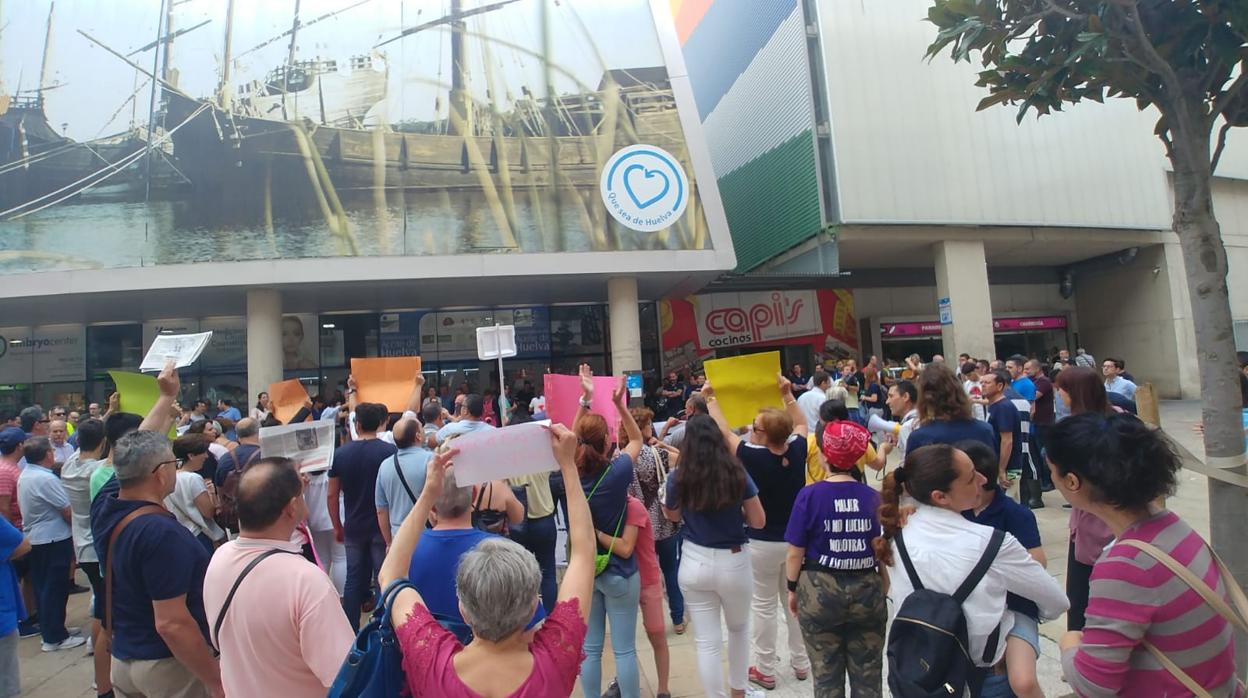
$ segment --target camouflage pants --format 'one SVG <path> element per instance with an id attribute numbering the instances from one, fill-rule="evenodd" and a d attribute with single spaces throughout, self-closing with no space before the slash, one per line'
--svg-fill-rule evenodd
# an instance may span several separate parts
<path id="1" fill-rule="evenodd" d="M 881 575 L 873 573 L 839 573 L 807 570 L 801 573 L 797 592 L 799 623 L 812 665 L 815 683 L 815 697 L 827 698 L 844 696 L 847 671 L 853 698 L 878 698 L 882 696 L 883 655 L 887 617 L 886 599 Z"/>

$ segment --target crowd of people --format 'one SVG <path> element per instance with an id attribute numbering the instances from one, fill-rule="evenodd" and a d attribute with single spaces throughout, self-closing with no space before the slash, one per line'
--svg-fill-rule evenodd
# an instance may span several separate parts
<path id="1" fill-rule="evenodd" d="M 457 440 L 495 427 L 488 396 L 469 393 L 445 402 L 417 374 L 406 410 L 360 401 L 353 378 L 339 400 L 309 401 L 288 423 L 329 420 L 341 425 L 331 467 L 316 470 L 261 450 L 259 430 L 280 424 L 265 393 L 246 415 L 227 401 L 180 408 L 178 373 L 168 366 L 157 378 L 161 396 L 146 416 L 122 412 L 118 395 L 84 413 L 30 406 L 0 428 L 0 698 L 20 693 L 19 638 L 38 637 L 45 653 L 85 647 L 94 660 L 94 688 L 99 696 L 333 696 L 366 612 L 386 609 L 412 696 L 566 696 L 579 687 L 586 697 L 641 695 L 638 619 L 651 646 L 657 695 L 670 696 L 669 634 L 691 632 L 701 690 L 707 696 L 756 696 L 785 682 L 807 682 L 814 696 L 873 696 L 892 695 L 1039 696 L 1040 623 L 1067 614 L 1068 632 L 1059 643 L 1064 677 L 1079 695 L 1236 695 L 1232 609 L 1239 589 L 1203 539 L 1165 506 L 1181 462 L 1165 436 L 1133 417 L 1136 384 L 1117 358 L 1100 364 L 1080 349 L 1046 364 L 1032 358 L 907 360 L 903 368 L 850 360 L 775 375 L 778 407 L 761 406 L 748 425 L 731 422 L 706 376 L 670 373 L 646 406 L 629 406 L 623 380 L 611 396 L 612 413 L 595 413 L 593 371 L 582 365 L 580 406 L 571 424 L 546 425 L 556 470 L 461 486 L 456 477 Z M 1072 507 L 1065 589 L 1048 571 L 1034 509 L 1055 488 Z M 75 590 L 75 568 L 84 571 L 93 597 L 89 630 L 66 626 L 66 600 Z M 559 521 L 567 528 L 566 568 L 558 570 Z M 602 658 L 609 636 L 615 676 L 604 675 Z M 504 406 L 512 423 L 534 415 Z"/>

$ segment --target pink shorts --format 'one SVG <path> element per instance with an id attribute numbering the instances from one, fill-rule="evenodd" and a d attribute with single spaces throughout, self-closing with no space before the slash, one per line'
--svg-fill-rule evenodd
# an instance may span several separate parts
<path id="1" fill-rule="evenodd" d="M 663 589 L 662 584 L 641 587 L 640 604 L 643 626 L 647 633 L 665 633 L 666 625 L 663 602 Z"/>

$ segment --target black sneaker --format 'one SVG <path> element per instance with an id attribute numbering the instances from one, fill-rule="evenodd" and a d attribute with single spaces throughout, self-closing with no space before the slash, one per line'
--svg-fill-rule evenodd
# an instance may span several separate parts
<path id="1" fill-rule="evenodd" d="M 41 628 L 37 622 L 33 623 L 26 621 L 19 624 L 19 638 L 28 638 L 38 636 L 41 634 Z"/>
<path id="2" fill-rule="evenodd" d="M 86 593 L 92 591 L 90 587 L 81 585 L 74 583 L 69 589 L 69 593 L 70 595 Z"/>

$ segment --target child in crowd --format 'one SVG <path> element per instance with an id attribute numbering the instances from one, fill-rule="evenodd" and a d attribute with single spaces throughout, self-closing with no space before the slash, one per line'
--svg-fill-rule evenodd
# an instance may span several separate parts
<path id="1" fill-rule="evenodd" d="M 967 440 L 958 443 L 955 447 L 967 454 L 974 466 L 986 478 L 977 506 L 963 515 L 971 521 L 1005 531 L 1014 536 L 1037 562 L 1048 567 L 1034 513 L 1008 496 L 997 483 L 998 457 L 995 451 L 979 441 Z M 1007 595 L 1007 609 L 1015 614 L 1015 624 L 1006 639 L 1005 676 L 996 671 L 986 679 L 981 696 L 985 698 L 1010 696 L 1010 691 L 1019 698 L 1044 698 L 1037 677 L 1037 660 L 1040 655 L 1039 634 L 1039 611 L 1037 605 L 1032 601 L 1011 593 Z"/>

